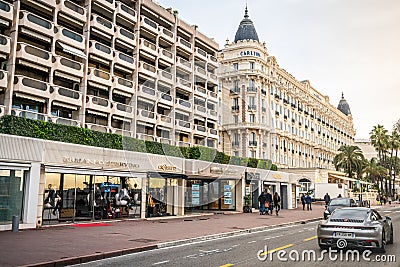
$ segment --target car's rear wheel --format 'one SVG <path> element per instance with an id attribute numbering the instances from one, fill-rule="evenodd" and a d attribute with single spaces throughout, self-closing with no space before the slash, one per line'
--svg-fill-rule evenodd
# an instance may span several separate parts
<path id="1" fill-rule="evenodd" d="M 389 239 L 387 242 L 387 244 L 393 244 L 394 240 L 393 234 L 394 236 L 393 231 L 393 225 L 391 225 Z"/>
<path id="2" fill-rule="evenodd" d="M 378 248 L 378 252 L 380 252 L 385 253 L 386 251 L 386 235 L 384 230 L 382 233 L 382 237 L 380 247 Z"/>

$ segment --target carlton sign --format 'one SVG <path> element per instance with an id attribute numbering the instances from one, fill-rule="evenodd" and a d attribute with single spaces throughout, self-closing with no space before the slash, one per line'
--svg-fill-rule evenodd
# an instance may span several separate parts
<path id="1" fill-rule="evenodd" d="M 242 51 L 238 54 L 241 56 L 250 56 L 261 57 L 261 54 L 259 52 L 255 51 L 247 50 L 249 51 Z"/>

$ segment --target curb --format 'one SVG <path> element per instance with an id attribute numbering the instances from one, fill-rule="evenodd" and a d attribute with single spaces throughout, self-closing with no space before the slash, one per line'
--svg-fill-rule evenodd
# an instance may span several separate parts
<path id="1" fill-rule="evenodd" d="M 19 267 L 56 267 L 83 263 L 115 257 L 140 252 L 152 250 L 187 244 L 191 244 L 197 242 L 214 240 L 225 237 L 230 237 L 243 234 L 250 233 L 260 232 L 265 230 L 279 227 L 292 225 L 303 224 L 316 221 L 324 219 L 322 217 L 319 217 L 310 219 L 279 224 L 258 227 L 222 233 L 204 236 L 172 241 L 151 245 L 140 247 L 123 249 L 121 250 L 111 251 L 102 253 L 98 253 L 75 257 L 65 258 L 57 260 L 25 265 Z"/>

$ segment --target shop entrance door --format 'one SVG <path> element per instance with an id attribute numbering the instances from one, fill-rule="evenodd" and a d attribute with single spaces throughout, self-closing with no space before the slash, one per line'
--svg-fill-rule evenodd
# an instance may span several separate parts
<path id="1" fill-rule="evenodd" d="M 288 204 L 287 189 L 287 185 L 281 185 L 280 188 L 281 188 L 280 192 L 281 200 L 281 207 L 284 209 L 288 209 Z"/>

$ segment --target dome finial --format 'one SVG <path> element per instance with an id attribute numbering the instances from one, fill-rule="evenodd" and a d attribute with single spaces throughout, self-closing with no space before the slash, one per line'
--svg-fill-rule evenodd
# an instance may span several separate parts
<path id="1" fill-rule="evenodd" d="M 248 18 L 249 18 L 247 5 L 247 1 L 246 3 L 245 12 L 245 16 L 243 17 Z"/>
<path id="2" fill-rule="evenodd" d="M 342 99 L 344 99 L 344 94 L 342 90 Z"/>

